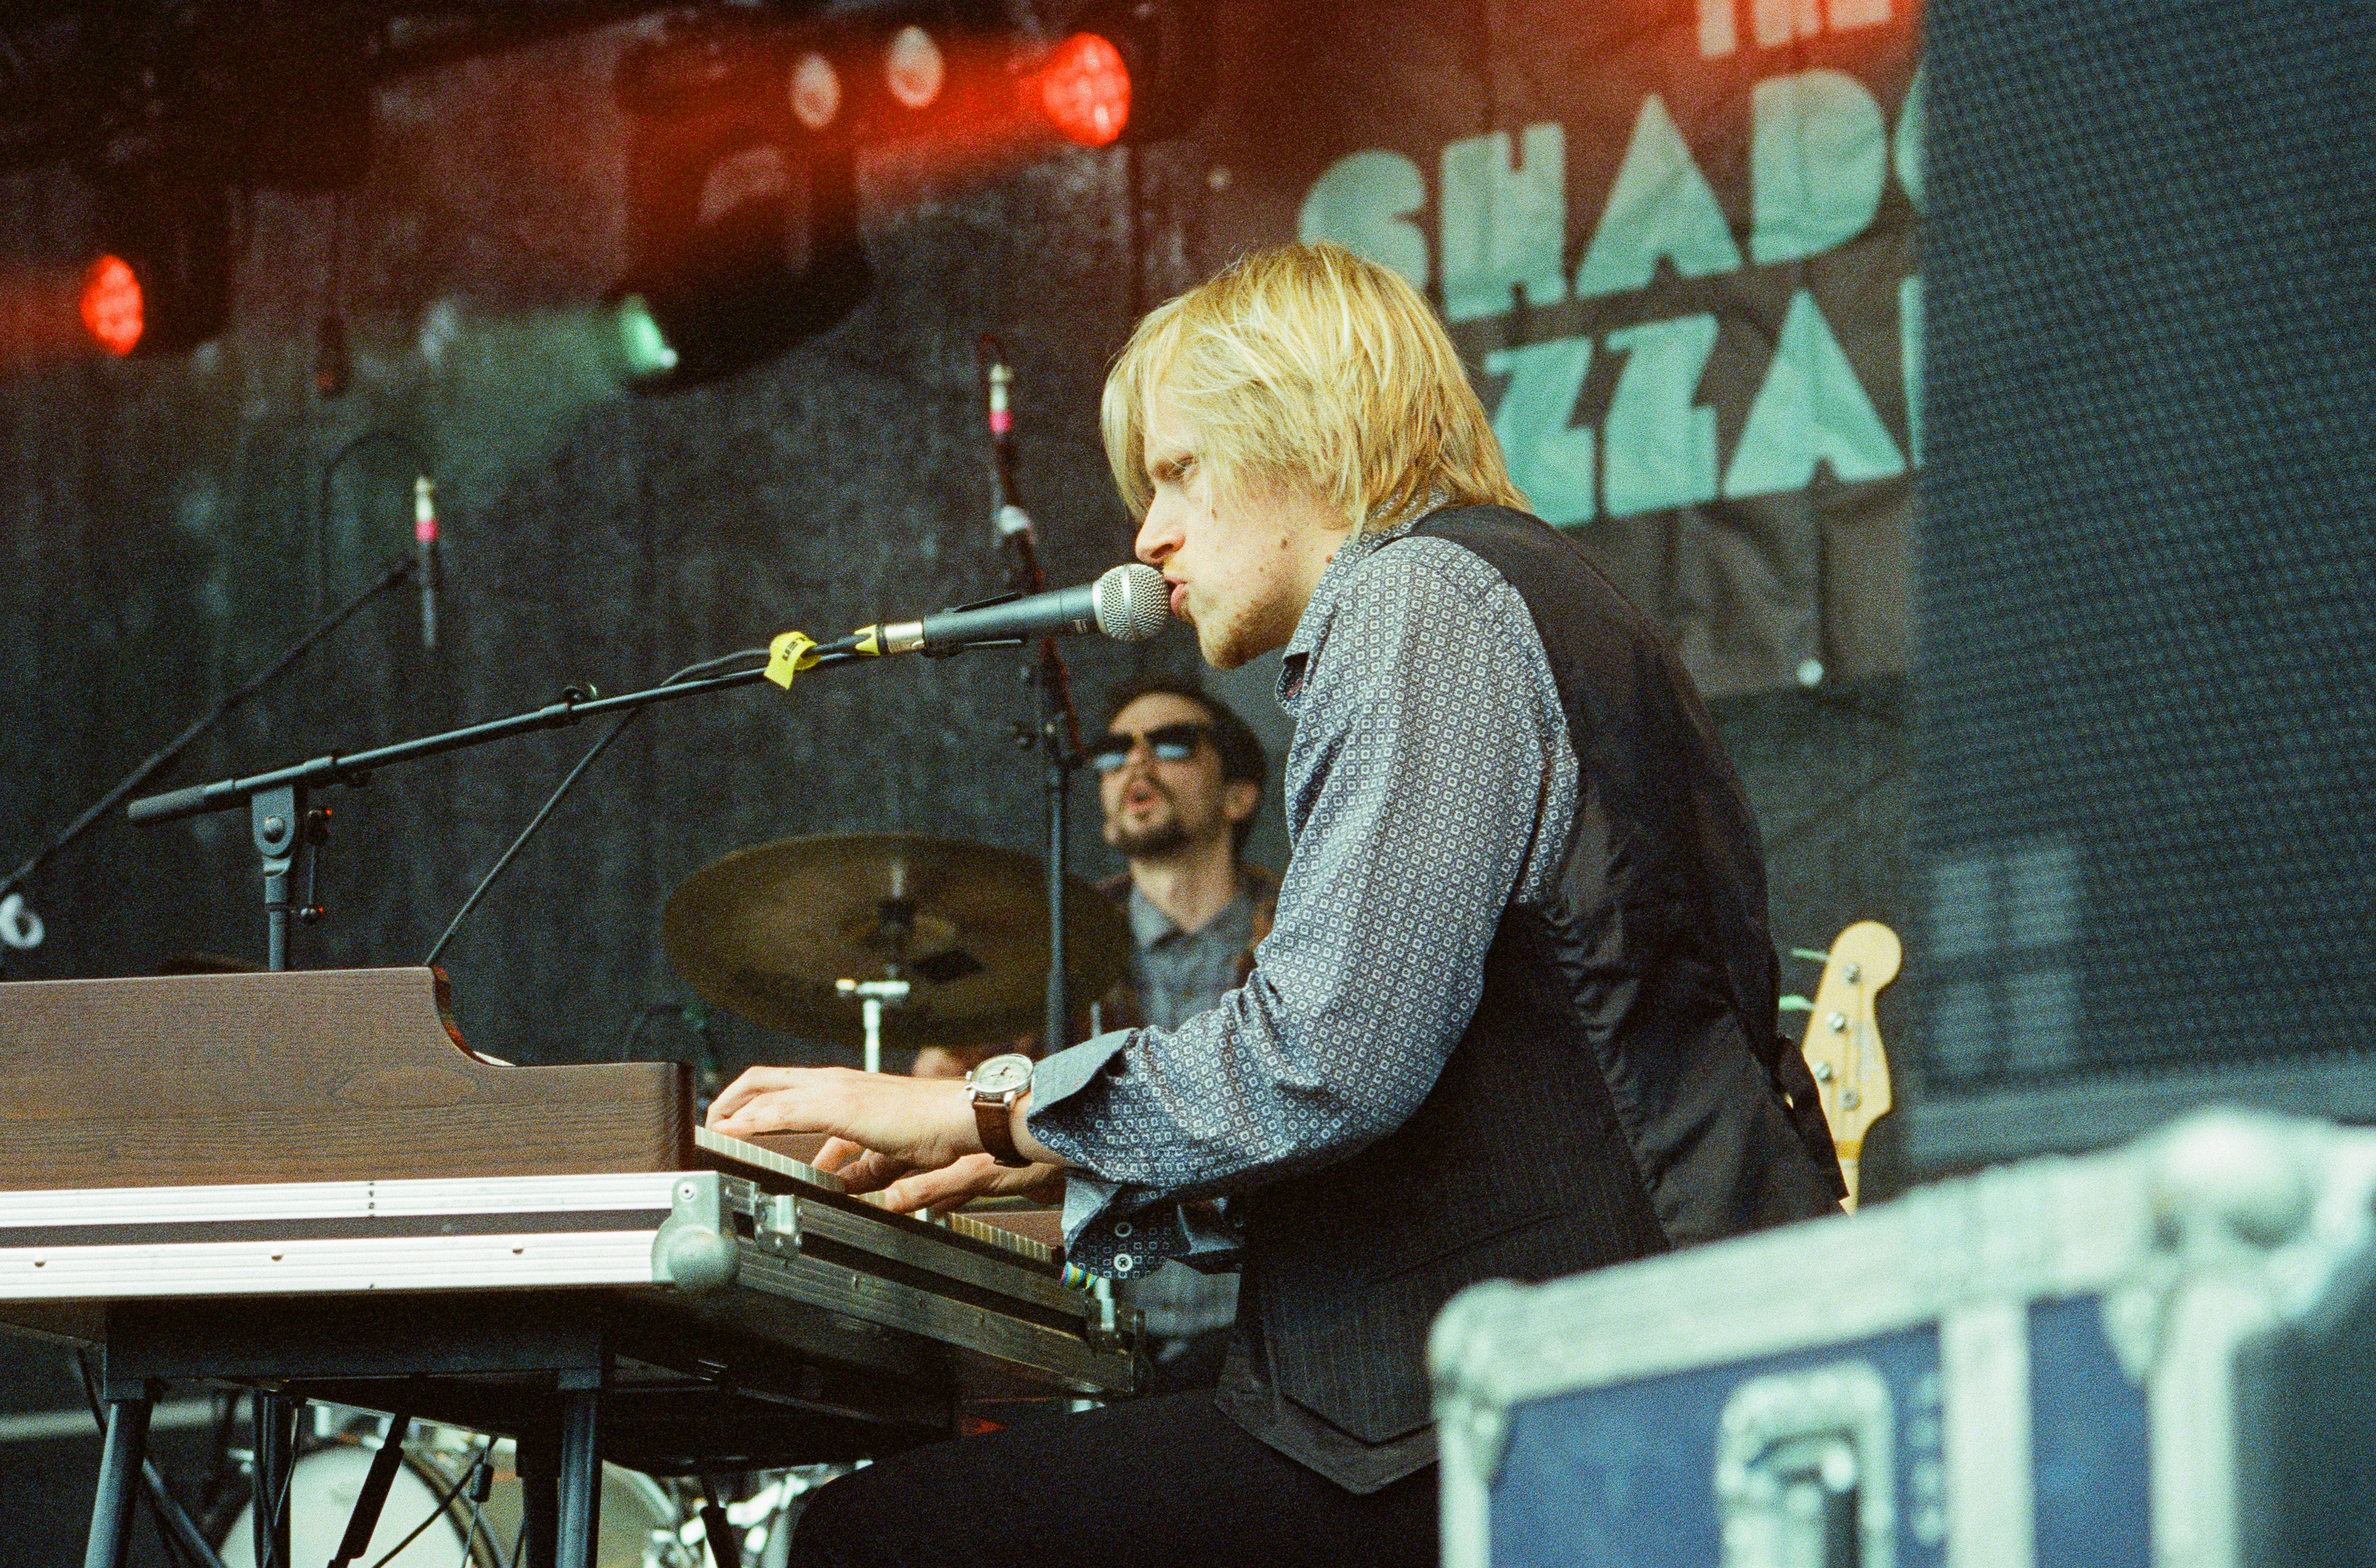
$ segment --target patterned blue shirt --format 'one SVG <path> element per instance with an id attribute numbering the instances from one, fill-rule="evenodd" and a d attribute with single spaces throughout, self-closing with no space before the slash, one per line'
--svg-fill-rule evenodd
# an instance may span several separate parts
<path id="1" fill-rule="evenodd" d="M 1277 700 L 1297 723 L 1285 770 L 1285 808 L 1293 853 L 1251 979 L 1178 1028 L 1116 1030 L 1046 1058 L 1036 1069 L 1029 1132 L 1072 1165 L 1065 1215 L 1069 1259 L 1088 1272 L 1129 1277 L 1170 1257 L 1225 1263 L 1231 1240 L 1195 1201 L 1246 1191 L 1345 1158 L 1396 1130 L 1424 1100 L 1480 999 L 1484 958 L 1506 906 L 1548 900 L 1561 873 L 1580 778 L 1550 663 L 1523 600 L 1481 557 L 1449 541 L 1387 531 L 1348 542 L 1325 569 L 1284 654 Z"/>
<path id="2" fill-rule="evenodd" d="M 1128 895 L 1126 912 L 1135 941 L 1131 980 L 1146 1024 L 1172 1029 L 1211 1006 L 1236 983 L 1239 960 L 1253 936 L 1256 902 L 1242 885 L 1227 904 L 1194 932 L 1185 932 L 1135 885 Z"/>

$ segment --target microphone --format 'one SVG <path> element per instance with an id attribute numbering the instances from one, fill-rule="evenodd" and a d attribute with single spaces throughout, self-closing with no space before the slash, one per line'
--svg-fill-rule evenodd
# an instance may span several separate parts
<path id="1" fill-rule="evenodd" d="M 434 502 L 434 483 L 426 473 L 417 476 L 414 491 L 414 533 L 419 570 L 422 618 L 422 638 L 423 649 L 433 650 L 437 647 L 438 529 Z"/>
<path id="2" fill-rule="evenodd" d="M 948 610 L 916 620 L 860 627 L 847 644 L 865 657 L 909 653 L 940 654 L 987 645 L 1020 643 L 1039 636 L 1099 631 L 1123 642 L 1144 641 L 1158 633 L 1169 618 L 1169 595 L 1161 574 L 1148 565 L 1135 564 L 1113 567 L 1090 585 L 1020 597 L 1012 596 Z"/>
<path id="3" fill-rule="evenodd" d="M 1004 360 L 994 339 L 987 339 L 993 355 L 987 370 L 987 422 L 992 444 L 993 521 L 997 537 L 1003 541 L 1020 534 L 1028 538 L 1034 529 L 1031 520 L 1021 505 L 1015 481 L 1016 455 L 1010 392 L 1015 374 Z"/>

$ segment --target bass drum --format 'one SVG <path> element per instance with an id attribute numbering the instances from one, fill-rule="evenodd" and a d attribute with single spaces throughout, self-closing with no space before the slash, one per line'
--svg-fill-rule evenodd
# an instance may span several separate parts
<path id="1" fill-rule="evenodd" d="M 594 1568 L 706 1568 L 695 1548 L 687 1547 L 678 1536 L 684 1516 L 660 1484 L 641 1473 L 603 1463 Z M 489 1534 L 501 1544 L 505 1565 L 510 1563 L 522 1524 L 522 1492 L 514 1467 L 514 1445 L 506 1440 L 494 1445 L 495 1482 L 481 1514 Z M 354 1568 L 370 1568 L 366 1561 Z M 467 1457 L 457 1468 L 468 1468 Z"/>
<path id="2" fill-rule="evenodd" d="M 354 1568 L 372 1568 L 386 1556 L 386 1568 L 511 1568 L 522 1521 L 521 1492 L 507 1442 L 497 1444 L 492 1458 L 495 1477 L 486 1503 L 474 1506 L 466 1483 L 480 1444 L 457 1441 L 462 1434 L 448 1431 L 406 1447 L 367 1550 Z M 645 1475 L 604 1464 L 595 1568 L 695 1568 L 695 1557 L 679 1538 L 680 1513 L 664 1489 Z M 327 1562 L 339 1549 L 375 1450 L 344 1443 L 308 1454 L 296 1463 L 290 1480 L 291 1558 L 296 1563 Z M 220 1551 L 226 1568 L 249 1568 L 256 1562 L 252 1507 L 241 1509 Z"/>

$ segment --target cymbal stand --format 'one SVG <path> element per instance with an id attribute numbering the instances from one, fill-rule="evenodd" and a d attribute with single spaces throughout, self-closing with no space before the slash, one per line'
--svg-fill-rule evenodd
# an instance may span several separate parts
<path id="1" fill-rule="evenodd" d="M 911 982 L 903 979 L 861 981 L 849 977 L 837 980 L 837 990 L 841 995 L 860 998 L 864 1033 L 863 1056 L 864 1070 L 869 1073 L 882 1072 L 882 1021 L 885 1006 L 903 1004 L 910 993 Z"/>

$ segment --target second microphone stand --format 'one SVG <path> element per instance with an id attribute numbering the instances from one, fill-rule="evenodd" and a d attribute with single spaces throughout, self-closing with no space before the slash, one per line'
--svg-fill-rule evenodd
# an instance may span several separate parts
<path id="1" fill-rule="evenodd" d="M 1068 811 L 1072 777 L 1085 754 L 1080 724 L 1066 668 L 1052 636 L 1040 638 L 1031 676 L 1038 710 L 1031 744 L 1042 754 L 1046 845 L 1046 894 L 1050 935 L 1043 1022 L 1043 1051 L 1051 1052 L 1070 1044 L 1070 1001 L 1065 925 L 1069 849 Z M 1046 582 L 1028 525 L 1005 535 L 1018 560 L 1015 574 L 1024 592 L 1045 592 Z"/>
<path id="2" fill-rule="evenodd" d="M 306 652 L 383 592 L 414 578 L 417 563 L 408 557 L 391 561 L 375 580 L 312 627 L 261 671 L 217 701 L 210 709 L 135 768 L 0 883 L 0 897 L 30 885 L 31 878 L 50 859 L 80 837 L 128 797 L 155 778 L 233 710 L 284 672 Z M 266 861 L 267 907 L 279 909 L 275 940 L 285 951 L 289 873 L 300 849 L 306 848 L 304 814 L 291 799 L 280 811 L 269 834 L 264 825 L 269 812 L 254 813 L 258 850 Z"/>
<path id="3" fill-rule="evenodd" d="M 768 677 L 766 668 L 755 668 L 603 697 L 572 687 L 556 701 L 536 709 L 360 752 L 332 754 L 257 775 L 229 778 L 131 802 L 125 812 L 134 823 L 156 823 L 246 806 L 265 874 L 269 968 L 278 970 L 287 968 L 290 916 L 301 907 L 289 897 L 291 876 L 309 833 L 318 829 L 318 816 L 308 810 L 308 791 L 333 784 L 360 785 L 379 769 L 541 730 L 569 726 L 588 718 L 749 684 Z M 846 639 L 816 648 L 800 666 L 803 670 L 834 666 L 868 658 Z"/>
<path id="4" fill-rule="evenodd" d="M 1084 758 L 1083 738 L 1068 673 L 1053 636 L 1040 638 L 1031 679 L 1036 692 L 1037 719 L 1029 743 L 1042 754 L 1046 828 L 1046 891 L 1050 947 L 1042 1035 L 1043 1053 L 1070 1045 L 1069 985 L 1065 931 L 1069 796 L 1072 774 Z M 1017 477 L 1018 460 L 1009 398 L 1013 378 L 1003 346 L 994 335 L 985 334 L 977 340 L 977 365 L 990 419 L 993 520 L 999 538 L 1014 553 L 1011 586 L 1026 595 L 1045 592 L 1047 586 L 1029 517 L 1021 504 Z"/>

